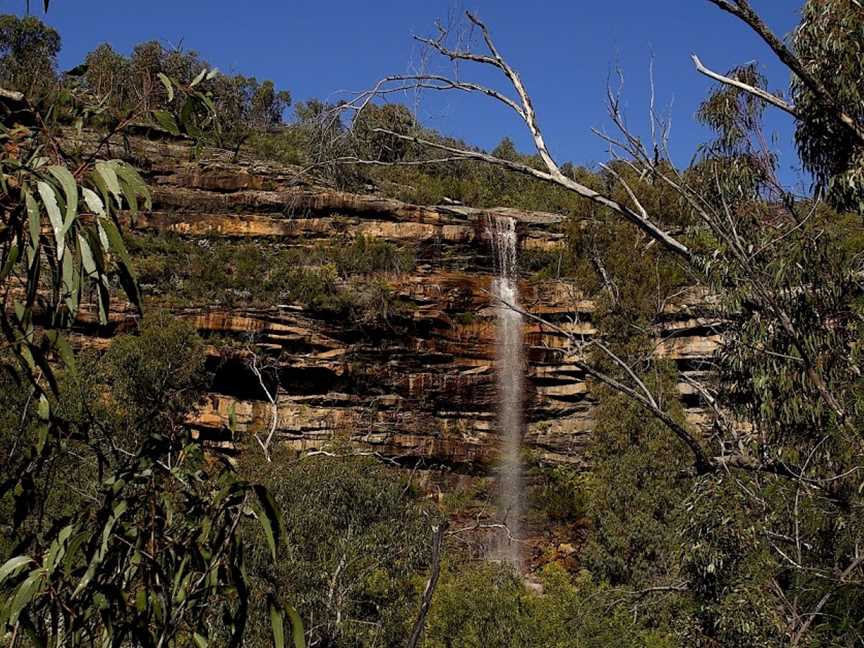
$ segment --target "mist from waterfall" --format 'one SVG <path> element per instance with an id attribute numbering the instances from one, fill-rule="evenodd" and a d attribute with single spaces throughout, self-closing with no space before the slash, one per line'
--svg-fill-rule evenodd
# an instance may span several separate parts
<path id="1" fill-rule="evenodd" d="M 520 547 L 523 506 L 523 481 L 521 451 L 523 424 L 524 374 L 523 329 L 523 316 L 510 306 L 519 307 L 516 220 L 504 217 L 491 217 L 487 229 L 494 253 L 496 276 L 492 283 L 493 304 L 496 315 L 496 335 L 497 423 L 502 442 L 499 463 L 499 520 L 507 526 L 500 532 L 492 549 L 492 558 L 510 563 L 519 570 L 522 561 Z"/>

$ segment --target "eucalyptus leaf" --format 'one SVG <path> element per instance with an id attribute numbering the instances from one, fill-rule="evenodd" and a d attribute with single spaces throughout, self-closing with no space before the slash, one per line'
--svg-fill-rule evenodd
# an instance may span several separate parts
<path id="1" fill-rule="evenodd" d="M 190 84 L 190 88 L 194 87 L 201 83 L 205 78 L 208 72 L 209 71 L 205 68 L 199 72 Z"/>
<path id="2" fill-rule="evenodd" d="M 47 169 L 60 183 L 65 195 L 66 209 L 66 213 L 63 228 L 63 232 L 64 236 L 71 228 L 77 216 L 78 204 L 78 186 L 76 181 L 67 168 L 57 165 L 53 165 Z"/>
<path id="3" fill-rule="evenodd" d="M 114 167 L 111 163 L 104 161 L 98 161 L 95 166 L 95 175 L 99 177 L 107 188 L 111 195 L 115 198 L 118 207 L 122 207 L 122 190 Z"/>
<path id="4" fill-rule="evenodd" d="M 28 556 L 21 555 L 11 558 L 4 563 L 0 568 L 0 585 L 2 585 L 7 579 L 12 578 L 25 567 L 34 561 Z"/>
<path id="5" fill-rule="evenodd" d="M 158 110 L 153 112 L 153 116 L 158 124 L 165 130 L 174 135 L 177 136 L 181 135 L 181 131 L 174 116 L 170 113 L 163 110 Z"/>
<path id="6" fill-rule="evenodd" d="M 31 245 L 31 249 L 35 251 L 37 248 L 41 234 L 41 222 L 40 211 L 38 203 L 29 190 L 24 190 L 26 208 L 28 215 L 28 223 Z"/>
<path id="7" fill-rule="evenodd" d="M 174 98 L 174 91 L 173 84 L 169 78 L 163 73 L 159 72 L 157 75 L 160 80 L 165 88 L 168 98 L 168 102 L 171 103 Z"/>
<path id="8" fill-rule="evenodd" d="M 40 591 L 45 579 L 45 572 L 41 568 L 33 571 L 23 583 L 18 588 L 8 607 L 5 611 L 6 621 L 9 625 L 14 625 L 18 620 L 20 614 L 26 606 L 30 604 Z"/>
<path id="9" fill-rule="evenodd" d="M 57 249 L 57 260 L 62 259 L 65 248 L 64 231 L 64 225 L 62 216 L 57 201 L 54 189 L 51 185 L 41 180 L 37 185 L 40 196 L 48 214 L 54 234 L 55 242 Z"/>
<path id="10" fill-rule="evenodd" d="M 278 507 L 270 492 L 264 486 L 256 484 L 251 487 L 258 501 L 257 504 L 253 509 L 255 515 L 262 527 L 271 552 L 271 556 L 275 561 L 277 553 L 277 549 L 281 541 L 283 527 Z"/>
<path id="11" fill-rule="evenodd" d="M 7 257 L 0 269 L 0 282 L 2 282 L 11 272 L 19 257 L 20 252 L 20 248 L 18 244 L 14 244 L 9 247 L 7 254 Z"/>
<path id="12" fill-rule="evenodd" d="M 269 609 L 274 648 L 285 648 L 285 636 L 284 623 L 282 611 L 278 606 L 271 602 Z"/>

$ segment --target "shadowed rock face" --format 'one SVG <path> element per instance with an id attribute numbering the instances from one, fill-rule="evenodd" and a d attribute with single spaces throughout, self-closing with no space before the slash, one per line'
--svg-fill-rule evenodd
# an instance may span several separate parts
<path id="1" fill-rule="evenodd" d="M 450 206 L 425 208 L 371 195 L 346 193 L 301 182 L 298 170 L 248 160 L 232 161 L 226 152 L 207 151 L 195 162 L 184 144 L 134 139 L 110 153 L 130 159 L 144 169 L 154 189 L 154 211 L 138 216 L 136 228 L 168 230 L 190 237 L 229 237 L 274 240 L 295 246 L 311 245 L 331 237 L 361 234 L 414 245 L 421 253 L 414 274 L 382 276 L 413 309 L 396 323 L 369 331 L 360 324 L 308 312 L 292 304 L 263 309 L 233 309 L 199 306 L 174 310 L 205 334 L 250 339 L 261 352 L 278 353 L 277 438 L 297 449 L 316 449 L 337 437 L 387 457 L 485 470 L 494 458 L 500 443 L 495 424 L 494 313 L 488 293 L 493 275 L 484 225 L 491 212 L 517 219 L 521 248 L 549 248 L 560 241 L 559 216 L 506 209 L 482 210 Z M 526 317 L 525 445 L 549 461 L 579 462 L 593 426 L 591 389 L 561 333 Z M 273 412 L 242 352 L 225 359 L 214 350 L 208 361 L 216 378 L 192 423 L 202 437 L 214 444 L 245 443 L 243 435 L 269 428 Z M 682 371 L 697 375 L 718 344 L 718 321 L 702 314 L 706 299 L 691 295 L 667 307 L 662 321 L 657 323 L 658 354 L 676 361 Z M 553 281 L 520 281 L 519 292 L 523 309 L 553 321 L 561 329 L 591 337 L 593 306 L 564 283 Z M 684 381 L 679 388 L 690 421 L 698 426 L 702 419 L 694 390 Z M 97 345 L 109 342 L 92 334 L 85 315 L 81 322 L 82 343 Z M 113 325 L 104 335 L 122 329 L 130 316 L 119 309 L 112 314 Z M 232 408 L 239 438 L 229 440 L 226 428 Z"/>

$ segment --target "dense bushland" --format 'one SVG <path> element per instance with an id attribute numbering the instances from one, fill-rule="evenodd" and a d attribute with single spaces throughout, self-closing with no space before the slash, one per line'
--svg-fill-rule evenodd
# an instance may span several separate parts
<path id="1" fill-rule="evenodd" d="M 194 54 L 143 43 L 127 57 L 101 45 L 80 67 L 60 76 L 55 69 L 60 36 L 34 18 L 0 17 L 0 83 L 12 91 L 3 101 L 0 213 L 0 320 L 4 341 L 0 358 L 0 637 L 12 646 L 47 645 L 401 645 L 415 620 L 430 569 L 432 530 L 445 514 L 457 516 L 486 493 L 448 498 L 440 509 L 416 490 L 411 474 L 382 465 L 334 439 L 326 454 L 298 456 L 276 448 L 270 462 L 253 448 L 238 459 L 203 449 L 186 423 L 208 383 L 201 338 L 171 314 L 148 313 L 133 334 L 118 336 L 104 353 L 74 351 L 66 332 L 83 302 L 95 298 L 103 323 L 118 288 L 140 309 L 143 292 L 169 307 L 178 301 L 256 307 L 296 302 L 317 313 L 345 316 L 371 328 L 408 309 L 380 277 L 414 269 L 413 251 L 361 236 L 299 250 L 215 240 L 196 242 L 166 234 L 121 236 L 119 212 L 149 207 L 149 191 L 135 170 L 121 162 L 66 153 L 54 133 L 69 124 L 120 131 L 131 125 L 190 139 L 195 145 L 243 146 L 277 161 L 308 166 L 341 186 L 358 188 L 372 182 L 381 193 L 420 203 L 455 202 L 554 211 L 568 216 L 560 249 L 524 256 L 525 274 L 565 281 L 595 300 L 596 341 L 579 347 L 600 403 L 586 469 L 534 465 L 534 512 L 576 549 L 563 560 L 551 549 L 527 581 L 505 566 L 477 563 L 455 530 L 448 538 L 422 644 L 428 646 L 852 646 L 864 634 L 864 517 L 862 513 L 862 196 L 862 10 L 856 2 L 810 0 L 788 48 L 765 40 L 793 70 L 792 105 L 775 96 L 795 121 L 800 159 L 816 180 L 811 195 L 797 196 L 781 187 L 762 124 L 765 81 L 754 64 L 732 69 L 696 115 L 714 134 L 686 169 L 675 169 L 657 148 L 647 157 L 632 139 L 622 157 L 597 172 L 566 164 L 550 184 L 523 172 L 548 165 L 541 155 L 519 153 L 507 138 L 488 155 L 507 164 L 430 163 L 435 154 L 410 137 L 478 153 L 477 149 L 425 128 L 402 106 L 371 104 L 348 124 L 320 100 L 297 104 L 293 119 L 285 116 L 291 97 L 267 81 L 219 75 Z M 677 369 L 656 356 L 651 326 L 687 290 L 710 296 L 712 326 L 722 327 L 723 343 L 702 384 L 691 385 L 713 418 L 705 431 L 687 424 L 679 399 Z M 711 0 L 760 32 L 745 0 Z M 567 180 L 603 195 L 605 204 L 584 201 Z M 351 166 L 357 158 L 383 163 L 377 168 Z M 625 204 L 642 228 L 622 219 Z M 672 250 L 655 229 L 677 238 Z"/>

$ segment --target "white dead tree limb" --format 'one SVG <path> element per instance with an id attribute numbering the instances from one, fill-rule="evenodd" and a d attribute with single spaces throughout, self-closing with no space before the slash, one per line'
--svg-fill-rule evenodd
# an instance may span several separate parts
<path id="1" fill-rule="evenodd" d="M 788 46 L 775 34 L 752 8 L 747 0 L 707 0 L 722 10 L 736 17 L 745 24 L 763 40 L 779 59 L 818 99 L 825 107 L 841 124 L 852 132 L 862 145 L 864 143 L 864 124 L 852 117 L 821 80 L 812 75 L 804 64 Z M 764 93 L 752 87 L 732 83 L 738 88 L 749 92 L 773 105 L 795 115 L 794 107 L 779 105 L 783 102 L 772 95 L 766 97 Z M 729 80 L 717 75 L 711 77 L 727 84 Z M 694 63 L 699 67 L 698 58 L 694 56 Z"/>
<path id="2" fill-rule="evenodd" d="M 437 90 L 456 90 L 489 96 L 513 110 L 527 126 L 538 154 L 546 168 L 538 169 L 519 162 L 507 160 L 479 151 L 455 147 L 379 127 L 374 131 L 429 148 L 440 150 L 463 159 L 480 161 L 499 166 L 561 186 L 622 216 L 677 255 L 692 261 L 694 256 L 688 247 L 665 231 L 661 227 L 638 211 L 590 188 L 565 175 L 552 156 L 546 143 L 530 96 L 519 74 L 503 57 L 494 42 L 486 25 L 471 12 L 466 12 L 467 18 L 472 25 L 479 29 L 488 52 L 481 54 L 465 49 L 450 48 L 446 44 L 448 32 L 439 26 L 439 38 L 414 37 L 420 42 L 425 44 L 453 62 L 468 62 L 495 68 L 506 78 L 518 99 L 512 98 L 499 91 L 486 86 L 438 75 L 399 75 L 387 77 L 379 82 L 374 88 L 342 106 L 342 110 L 362 111 L 374 98 L 394 92 L 401 92 L 410 87 L 430 87 Z"/>
<path id="3" fill-rule="evenodd" d="M 432 601 L 440 575 L 440 571 L 443 554 L 443 544 L 444 538 L 449 523 L 445 520 L 432 527 L 433 534 L 432 549 L 430 565 L 430 575 L 423 592 L 421 604 L 408 644 L 408 648 L 416 648 L 419 644 L 426 624 L 426 620 L 431 607 Z"/>
<path id="4" fill-rule="evenodd" d="M 565 174 L 554 159 L 545 140 L 531 97 L 521 77 L 502 55 L 485 24 L 474 14 L 466 12 L 467 21 L 482 37 L 482 51 L 475 51 L 459 42 L 454 47 L 448 43 L 448 30 L 440 27 L 436 38 L 414 38 L 457 66 L 452 77 L 436 74 L 396 75 L 385 78 L 369 91 L 344 104 L 342 108 L 360 114 L 374 99 L 410 89 L 465 92 L 490 97 L 516 114 L 528 129 L 541 165 L 534 166 L 451 143 L 385 128 L 371 130 L 440 153 L 438 159 L 482 162 L 561 187 L 606 209 L 634 225 L 648 237 L 681 260 L 697 280 L 711 279 L 719 249 L 712 254 L 697 254 L 662 225 L 662 216 L 650 213 L 634 188 L 612 164 L 606 165 L 607 172 L 625 189 L 628 205 L 607 193 L 596 191 Z M 615 136 L 597 132 L 610 145 L 614 160 L 632 169 L 638 178 L 659 181 L 678 195 L 693 214 L 722 243 L 724 262 L 736 266 L 765 309 L 777 320 L 789 336 L 804 365 L 807 378 L 840 421 L 848 420 L 843 407 L 828 387 L 818 364 L 805 343 L 806 332 L 799 331 L 781 302 L 769 289 L 763 269 L 753 254 L 753 248 L 738 232 L 732 208 L 724 201 L 719 207 L 707 198 L 703 188 L 691 186 L 685 175 L 670 162 L 665 139 L 669 125 L 659 124 L 652 100 L 651 119 L 654 140 L 650 150 L 627 125 L 618 95 L 610 89 L 608 93 L 609 116 L 617 131 Z M 713 456 L 693 434 L 669 415 L 642 381 L 634 380 L 634 372 L 600 342 L 592 346 L 624 372 L 627 384 L 580 359 L 577 364 L 588 375 L 638 402 L 669 428 L 692 451 L 697 472 L 736 469 L 764 472 L 791 478 L 799 478 L 802 472 L 758 453 Z M 460 64 L 490 68 L 500 73 L 509 85 L 508 92 L 465 80 Z M 784 206 L 783 217 L 793 224 L 801 223 L 794 207 L 794 197 L 784 194 L 777 203 Z M 584 343 L 556 325 L 513 306 L 507 305 L 564 335 L 577 348 Z M 656 141 L 657 132 L 662 133 L 662 141 Z"/>
<path id="5" fill-rule="evenodd" d="M 278 364 L 274 361 L 262 360 L 254 349 L 250 348 L 248 366 L 257 379 L 260 387 L 270 406 L 270 420 L 264 438 L 256 432 L 254 436 L 264 454 L 265 459 L 268 463 L 272 461 L 270 450 L 274 436 L 279 424 L 278 403 L 278 394 L 279 386 L 278 377 L 271 392 L 264 375 L 268 371 L 274 372 L 278 371 Z"/>
<path id="6" fill-rule="evenodd" d="M 798 117 L 798 113 L 792 104 L 775 95 L 755 86 L 747 84 L 736 78 L 719 74 L 706 67 L 697 55 L 693 54 L 691 58 L 698 72 L 717 82 L 734 87 L 753 95 L 762 100 L 786 112 L 795 117 Z"/>
<path id="7" fill-rule="evenodd" d="M 445 151 L 458 156 L 462 159 L 481 161 L 561 186 L 618 214 L 645 232 L 648 236 L 662 244 L 670 251 L 689 261 L 694 261 L 694 255 L 688 247 L 650 220 L 645 218 L 635 210 L 564 175 L 556 165 L 553 170 L 544 171 L 516 161 L 506 160 L 484 152 L 458 148 L 410 135 L 401 134 L 391 130 L 379 128 L 374 131 L 382 133 L 430 148 Z"/>

